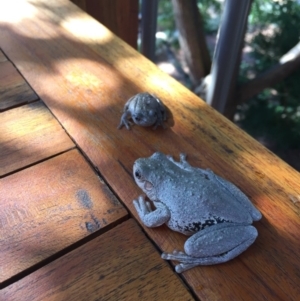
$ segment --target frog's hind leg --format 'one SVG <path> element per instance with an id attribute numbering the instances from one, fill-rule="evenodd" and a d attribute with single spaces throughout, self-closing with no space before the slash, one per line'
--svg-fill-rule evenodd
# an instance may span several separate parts
<path id="1" fill-rule="evenodd" d="M 230 182 L 215 174 L 212 171 L 208 170 L 206 171 L 208 172 L 210 177 L 211 177 L 216 181 L 223 186 L 223 188 L 227 190 L 229 194 L 231 194 L 234 199 L 238 201 L 241 206 L 242 206 L 250 213 L 253 220 L 256 221 L 260 220 L 262 218 L 262 214 L 260 212 L 252 203 L 249 199 L 240 189 Z"/>
<path id="2" fill-rule="evenodd" d="M 153 129 L 155 130 L 159 125 L 163 127 L 163 129 L 166 129 L 166 125 L 165 127 L 163 116 L 161 112 L 159 112 L 157 118 L 157 119 L 154 125 Z"/>
<path id="3" fill-rule="evenodd" d="M 175 251 L 171 254 L 167 253 L 163 253 L 161 258 L 168 260 L 173 260 L 181 262 L 175 268 L 178 273 L 180 273 L 186 270 L 199 265 L 208 265 L 217 264 L 229 261 L 239 255 L 249 247 L 253 243 L 257 236 L 257 229 L 250 225 L 243 225 L 231 223 L 226 224 L 218 224 L 205 229 L 198 232 L 189 238 L 186 242 L 184 248 L 186 253 Z"/>
<path id="4" fill-rule="evenodd" d="M 241 245 L 230 251 L 220 255 L 216 256 L 197 258 L 197 257 L 190 256 L 183 252 L 174 251 L 173 253 L 162 253 L 161 257 L 166 260 L 170 260 L 179 261 L 180 263 L 175 266 L 175 269 L 177 273 L 181 273 L 187 270 L 197 266 L 201 266 L 217 264 L 223 263 L 228 261 L 234 258 L 239 255 L 253 243 L 251 241 L 245 248 L 245 245 Z"/>

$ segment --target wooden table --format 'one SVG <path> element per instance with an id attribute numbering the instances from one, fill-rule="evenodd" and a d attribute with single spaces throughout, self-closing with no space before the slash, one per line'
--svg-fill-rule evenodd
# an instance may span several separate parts
<path id="1" fill-rule="evenodd" d="M 0 1 L 0 158 L 0 300 L 252 300 L 296 300 L 300 295 L 300 175 L 289 166 L 207 105 L 196 96 L 160 70 L 154 65 L 69 1 L 61 0 Z M 160 252 L 182 249 L 186 237 L 165 227 L 149 229 L 141 225 L 131 201 L 141 193 L 132 176 L 132 165 L 137 158 L 150 156 L 155 151 L 171 154 L 178 158 L 179 152 L 186 152 L 191 165 L 212 170 L 240 187 L 263 213 L 263 219 L 255 224 L 260 235 L 251 247 L 237 258 L 225 264 L 198 267 L 177 275 L 170 264 L 160 258 Z M 166 130 L 135 127 L 130 131 L 117 129 L 124 104 L 129 97 L 143 91 L 154 93 L 166 104 L 172 114 Z"/>

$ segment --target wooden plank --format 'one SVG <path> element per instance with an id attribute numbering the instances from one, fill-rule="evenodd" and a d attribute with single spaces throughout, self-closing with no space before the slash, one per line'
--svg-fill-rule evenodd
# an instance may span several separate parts
<path id="1" fill-rule="evenodd" d="M 86 0 L 70 0 L 80 8 L 85 11 L 86 11 Z"/>
<path id="2" fill-rule="evenodd" d="M 14 300 L 56 300 L 171 300 L 194 300 L 182 283 L 165 262 L 161 260 L 158 253 L 145 236 L 135 222 L 131 219 L 57 260 L 16 283 L 0 291 L 0 298 L 7 301 Z"/>
<path id="3" fill-rule="evenodd" d="M 18 72 L 11 62 L 7 61 L 4 55 L 0 53 L 0 112 L 12 107 L 33 101 L 38 99 L 36 94 L 24 79 Z"/>
<path id="4" fill-rule="evenodd" d="M 31 19 L 26 19 L 20 27 L 12 21 L 1 18 L 0 44 L 16 64 L 39 95 L 43 95 L 44 100 L 72 137 L 98 169 L 112 188 L 136 217 L 131 200 L 141 194 L 131 176 L 133 162 L 139 157 L 149 156 L 156 150 L 175 155 L 182 151 L 188 154 L 190 163 L 195 166 L 209 168 L 238 186 L 247 194 L 264 215 L 263 219 L 255 225 L 260 233 L 257 241 L 245 253 L 228 263 L 215 266 L 195 268 L 182 274 L 200 300 L 226 300 L 230 299 L 259 300 L 284 300 L 289 292 L 289 299 L 297 299 L 299 295 L 300 245 L 298 239 L 300 235 L 300 202 L 298 202 L 300 191 L 300 174 L 293 169 L 203 102 L 192 93 L 162 72 L 153 64 L 129 47 L 105 28 L 83 13 L 71 4 L 61 0 L 51 2 L 30 0 L 30 4 L 25 1 L 20 2 L 26 9 L 34 12 Z M 170 128 L 166 130 L 157 130 L 135 127 L 130 131 L 117 130 L 124 102 L 134 94 L 144 91 L 156 94 L 170 109 L 172 116 L 169 121 Z M 185 237 L 163 227 L 154 229 L 144 228 L 161 250 L 168 251 L 175 249 L 182 249 Z M 44 40 L 34 39 L 43 28 Z M 33 38 L 28 42 L 29 35 Z M 35 72 L 31 66 L 36 66 Z"/>
<path id="5" fill-rule="evenodd" d="M 4 62 L 8 60 L 7 59 L 3 52 L 0 50 L 0 62 Z"/>
<path id="6" fill-rule="evenodd" d="M 67 247 L 97 231 L 101 232 L 115 223 L 125 218 L 127 213 L 105 184 L 100 180 L 77 150 L 73 150 L 0 180 L 0 283 L 3 283 L 19 273 L 37 264 Z"/>
<path id="7" fill-rule="evenodd" d="M 73 148 L 74 144 L 57 121 L 41 101 L 27 105 L 1 113 L 0 116 L 1 120 L 0 127 L 0 177 L 29 165 L 45 159 L 49 157 L 67 150 Z"/>

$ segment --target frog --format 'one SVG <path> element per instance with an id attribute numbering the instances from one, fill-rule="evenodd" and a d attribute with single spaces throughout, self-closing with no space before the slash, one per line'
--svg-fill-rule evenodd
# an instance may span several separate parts
<path id="1" fill-rule="evenodd" d="M 130 116 L 133 121 L 136 124 L 143 127 L 154 126 L 153 129 L 155 129 L 160 125 L 165 127 L 163 123 L 167 118 L 167 112 L 165 107 L 161 100 L 155 96 L 149 93 L 145 92 L 146 93 L 139 93 L 130 98 L 125 104 L 118 129 L 122 128 L 124 125 L 129 131 L 132 124 L 129 120 Z"/>
<path id="2" fill-rule="evenodd" d="M 133 167 L 133 176 L 136 183 L 146 195 L 149 201 L 142 195 L 133 201 L 134 207 L 142 223 L 147 227 L 158 227 L 164 224 L 172 230 L 188 236 L 184 244 L 184 251 L 175 250 L 171 253 L 163 252 L 160 256 L 166 260 L 172 260 L 180 262 L 175 267 L 176 272 L 180 273 L 197 266 L 218 264 L 226 262 L 238 256 L 254 243 L 258 235 L 257 229 L 251 224 L 255 221 L 259 221 L 262 217 L 261 212 L 255 207 L 247 196 L 236 186 L 232 183 L 219 176 L 209 169 L 203 169 L 191 166 L 187 161 L 186 154 L 181 153 L 179 162 L 171 156 L 156 152 L 148 158 L 140 158 L 135 161 Z"/>

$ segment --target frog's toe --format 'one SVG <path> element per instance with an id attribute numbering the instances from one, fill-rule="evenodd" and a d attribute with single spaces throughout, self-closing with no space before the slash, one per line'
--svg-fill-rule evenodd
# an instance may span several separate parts
<path id="1" fill-rule="evenodd" d="M 194 267 L 198 266 L 198 264 L 190 263 L 181 263 L 175 266 L 175 270 L 177 273 L 181 273 Z"/>
<path id="2" fill-rule="evenodd" d="M 190 256 L 185 253 L 180 251 L 175 250 L 171 253 L 162 252 L 161 258 L 167 260 L 173 260 L 183 262 L 190 262 L 194 260 L 193 257 Z"/>
<path id="3" fill-rule="evenodd" d="M 136 210 L 137 211 L 141 213 L 143 213 L 147 212 L 147 206 L 146 202 L 143 197 L 144 196 L 139 196 L 137 200 L 133 200 L 133 204 Z"/>
<path id="4" fill-rule="evenodd" d="M 130 130 L 130 125 L 131 123 L 126 120 L 124 120 L 122 119 L 118 127 L 118 129 L 120 129 L 124 126 L 128 129 L 126 130 Z"/>
<path id="5" fill-rule="evenodd" d="M 180 251 L 175 250 L 171 253 L 162 253 L 161 258 L 167 260 L 173 260 L 181 262 L 179 264 L 175 266 L 175 270 L 177 273 L 181 273 L 187 270 L 199 265 L 199 262 L 195 263 L 193 258 Z"/>
<path id="6" fill-rule="evenodd" d="M 133 200 L 133 204 L 135 208 L 137 211 L 140 210 L 140 206 L 138 200 Z"/>
<path id="7" fill-rule="evenodd" d="M 178 273 L 182 273 L 184 270 L 185 272 L 184 265 L 185 264 L 179 264 L 175 266 L 175 271 Z"/>
<path id="8" fill-rule="evenodd" d="M 148 212 L 151 212 L 152 211 L 151 204 L 150 202 L 146 201 L 145 204 L 146 202 L 146 206 L 148 210 Z"/>
<path id="9" fill-rule="evenodd" d="M 184 153 L 180 153 L 180 162 L 183 163 L 187 163 L 187 160 L 186 162 L 187 155 Z"/>
<path id="10" fill-rule="evenodd" d="M 172 155 L 166 155 L 167 159 L 172 162 L 175 163 L 176 163 Z"/>
<path id="11" fill-rule="evenodd" d="M 120 129 L 124 126 L 124 122 L 123 124 L 122 120 L 117 128 Z"/>
<path id="12" fill-rule="evenodd" d="M 167 260 L 173 260 L 178 261 L 177 257 L 176 257 L 177 255 L 175 250 L 173 253 L 168 253 L 164 252 L 161 254 L 161 258 Z"/>
<path id="13" fill-rule="evenodd" d="M 187 255 L 183 252 L 175 249 L 172 254 L 175 255 Z"/>
<path id="14" fill-rule="evenodd" d="M 132 129 L 131 128 L 132 123 L 128 121 L 127 121 L 125 122 L 124 123 L 124 124 L 127 129 L 128 130 Z"/>
<path id="15" fill-rule="evenodd" d="M 166 260 L 170 260 L 169 255 L 171 254 L 164 252 L 161 254 L 161 258 Z"/>

